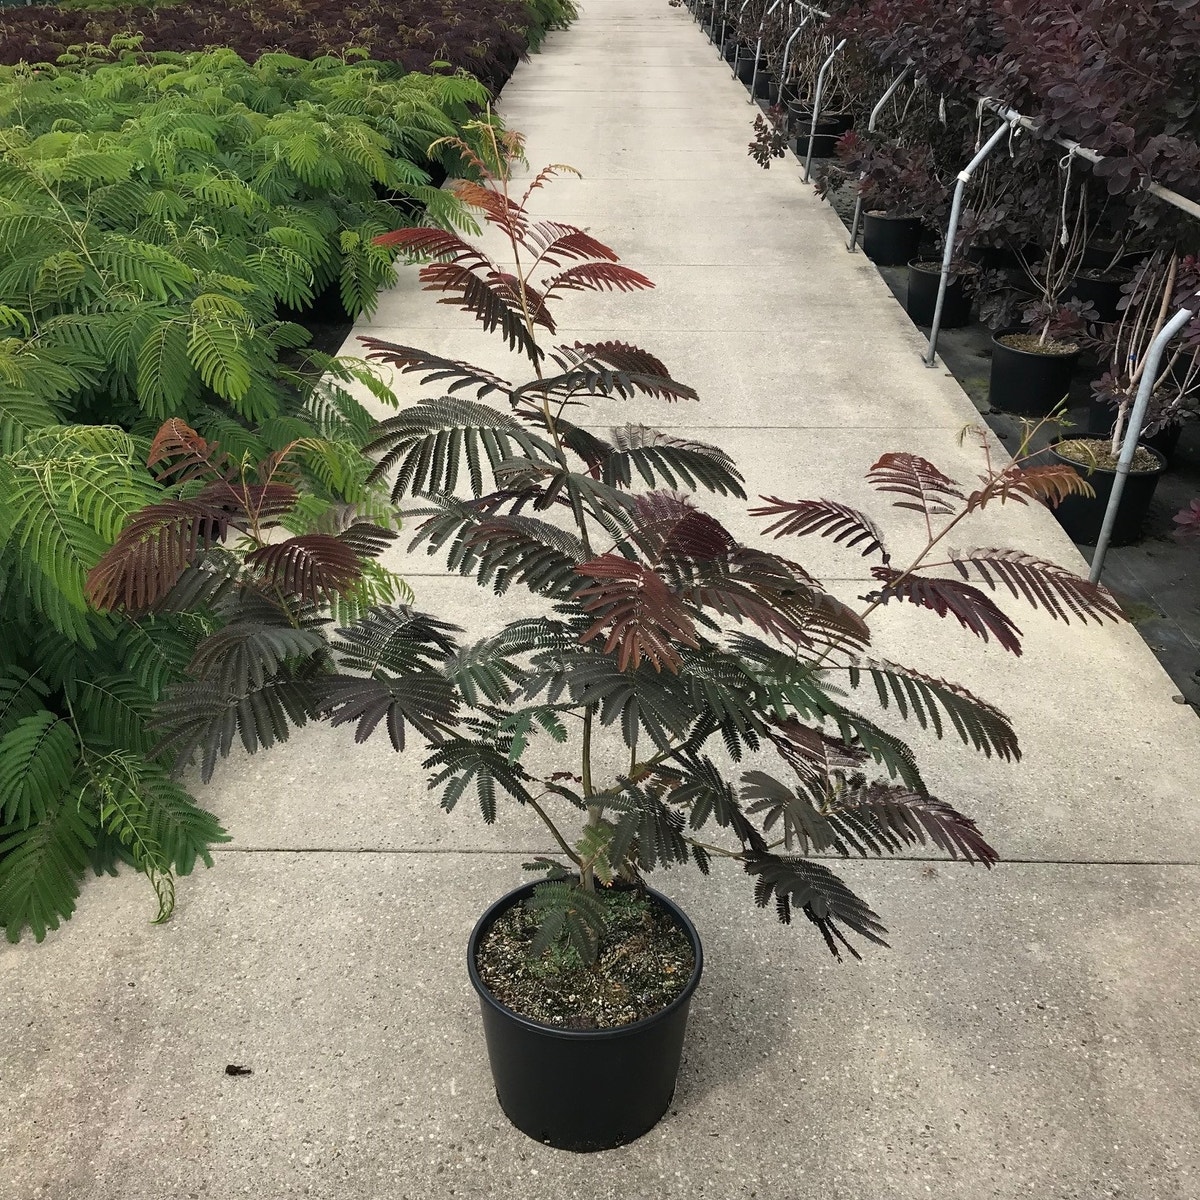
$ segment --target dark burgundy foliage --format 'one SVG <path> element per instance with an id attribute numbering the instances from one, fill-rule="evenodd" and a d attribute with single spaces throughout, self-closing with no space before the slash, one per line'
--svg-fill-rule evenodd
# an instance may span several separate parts
<path id="1" fill-rule="evenodd" d="M 179 4 L 158 8 L 115 7 L 110 10 L 64 10 L 52 5 L 0 8 L 0 63 L 54 61 L 74 45 L 108 42 L 116 34 L 143 34 L 142 50 L 188 52 L 210 46 L 229 47 L 251 62 L 266 52 L 278 51 L 309 59 L 359 48 L 380 60 L 397 63 L 409 71 L 428 71 L 435 62 L 468 71 L 490 86 L 499 87 L 528 48 L 529 6 L 522 0 L 322 0 L 258 0 L 254 3 L 213 4 L 208 0 L 184 0 Z"/>

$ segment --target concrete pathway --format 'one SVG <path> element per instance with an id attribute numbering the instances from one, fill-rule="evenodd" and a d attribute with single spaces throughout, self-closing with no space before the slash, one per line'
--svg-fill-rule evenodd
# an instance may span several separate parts
<path id="1" fill-rule="evenodd" d="M 540 1148 L 509 1127 L 495 1105 L 463 959 L 466 937 L 481 908 L 519 879 L 521 855 L 548 849 L 538 828 L 509 818 L 489 830 L 466 807 L 447 818 L 428 797 L 417 760 L 322 729 L 304 734 L 281 752 L 231 763 L 205 795 L 235 836 L 212 870 L 181 881 L 175 920 L 153 929 L 145 882 L 129 876 L 91 888 L 77 918 L 45 943 L 0 950 L 0 1005 L 8 1035 L 0 1056 L 0 1198 L 70 1200 L 321 1196 L 329 1200 L 759 1197 L 763 1200 L 913 1200 L 917 1197 L 1184 1200 L 1200 1195 L 1197 922 L 1200 729 L 1132 628 L 1069 629 L 1020 613 L 1028 643 L 1019 661 L 919 612 L 887 615 L 883 652 L 974 687 L 1013 714 L 1027 755 L 1020 768 L 987 763 L 938 744 L 927 751 L 931 782 L 980 822 L 1006 860 L 994 872 L 907 860 L 847 865 L 846 874 L 887 919 L 896 948 L 838 966 L 803 928 L 783 929 L 750 905 L 746 881 L 731 870 L 707 886 L 679 872 L 658 879 L 699 924 L 708 955 L 673 1113 L 640 1143 L 594 1158 Z M 958 432 L 977 415 L 951 378 L 920 366 L 918 337 L 868 262 L 843 250 L 841 225 L 801 182 L 792 158 L 764 173 L 746 155 L 753 109 L 686 13 L 659 0 L 589 0 L 583 18 L 516 73 L 502 100 L 508 122 L 527 133 L 530 163 L 569 162 L 585 173 L 539 195 L 540 211 L 587 226 L 660 284 L 645 296 L 576 299 L 563 334 L 635 339 L 701 390 L 700 405 L 599 409 L 596 421 L 644 420 L 720 443 L 742 464 L 751 494 L 826 495 L 888 515 L 861 477 L 882 450 L 918 451 L 968 481 L 982 457 Z M 361 329 L 502 368 L 507 356 L 467 320 L 431 302 L 409 274 Z M 398 559 L 423 605 L 483 634 L 516 613 L 517 595 L 495 601 L 425 558 Z M 1079 566 L 1076 552 L 1046 513 L 1017 508 L 981 522 L 973 544 L 1010 544 Z M 851 595 L 862 588 L 855 559 L 817 541 L 795 553 Z M 247 1064 L 253 1075 L 227 1077 L 226 1064 Z"/>

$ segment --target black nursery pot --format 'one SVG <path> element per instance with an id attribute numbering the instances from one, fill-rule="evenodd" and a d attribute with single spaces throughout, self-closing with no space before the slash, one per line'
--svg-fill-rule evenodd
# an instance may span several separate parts
<path id="1" fill-rule="evenodd" d="M 931 326 L 934 318 L 941 271 L 941 265 L 914 261 L 909 263 L 905 307 L 908 315 L 916 325 Z M 971 299 L 966 292 L 966 275 L 953 272 L 947 284 L 940 329 L 960 329 L 970 323 L 971 316 Z"/>
<path id="2" fill-rule="evenodd" d="M 1182 425 L 1178 423 L 1165 425 L 1153 434 L 1143 434 L 1138 440 L 1145 446 L 1157 451 L 1163 455 L 1167 468 L 1171 467 L 1182 433 Z M 1086 419 L 1084 427 L 1085 434 L 1089 436 L 1105 437 L 1110 436 L 1116 417 L 1115 409 L 1108 405 L 1099 402 L 1094 398 L 1088 398 L 1085 407 Z"/>
<path id="3" fill-rule="evenodd" d="M 736 77 L 744 84 L 749 85 L 753 78 L 756 60 L 753 48 L 743 49 L 739 48 L 736 63 Z"/>
<path id="4" fill-rule="evenodd" d="M 1069 392 L 1079 353 L 1052 355 L 1020 350 L 1003 344 L 999 339 L 1018 330 L 1007 330 L 993 336 L 989 389 L 989 398 L 992 406 L 1011 413 L 1044 416 L 1060 404 Z"/>
<path id="5" fill-rule="evenodd" d="M 1094 497 L 1069 496 L 1052 510 L 1060 525 L 1074 542 L 1085 545 L 1095 545 L 1099 537 L 1116 475 L 1115 470 L 1098 467 L 1091 468 L 1058 454 L 1055 448 L 1059 438 L 1049 446 L 1049 452 L 1055 461 L 1074 467 L 1095 490 Z M 1110 544 L 1116 546 L 1131 545 L 1139 540 L 1159 478 L 1166 469 L 1166 458 L 1156 450 L 1150 449 L 1158 463 L 1157 469 L 1150 471 L 1130 471 L 1125 483 L 1112 533 Z"/>
<path id="6" fill-rule="evenodd" d="M 681 909 L 663 895 L 647 888 L 650 898 L 668 913 L 690 939 L 695 964 L 683 992 L 659 1013 L 627 1026 L 594 1030 L 571 1030 L 548 1026 L 520 1015 L 500 1003 L 483 985 L 475 963 L 480 942 L 494 920 L 510 907 L 528 899 L 536 885 L 530 884 L 510 892 L 488 908 L 473 929 L 468 946 L 468 975 L 479 996 L 491 1069 L 500 1106 L 513 1125 L 535 1140 L 568 1151 L 597 1151 L 621 1146 L 647 1133 L 665 1115 L 674 1094 L 691 998 L 699 982 L 704 961 L 698 932 Z"/>
<path id="7" fill-rule="evenodd" d="M 1094 305 L 1102 322 L 1109 323 L 1117 320 L 1120 315 L 1117 306 L 1122 296 L 1121 287 L 1133 276 L 1128 272 L 1115 272 L 1107 273 L 1085 270 L 1072 280 L 1065 294 L 1065 300 L 1077 299 L 1085 303 L 1089 302 Z"/>
<path id="8" fill-rule="evenodd" d="M 864 216 L 862 247 L 867 258 L 879 265 L 904 265 L 917 257 L 922 231 L 922 224 L 918 218 L 901 217 L 880 213 L 868 213 Z"/>

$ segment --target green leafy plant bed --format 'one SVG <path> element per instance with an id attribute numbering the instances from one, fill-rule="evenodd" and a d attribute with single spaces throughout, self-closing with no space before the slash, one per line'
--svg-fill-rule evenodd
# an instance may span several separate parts
<path id="1" fill-rule="evenodd" d="M 594 894 L 592 918 L 604 931 L 603 948 L 594 964 L 584 960 L 574 946 L 551 939 L 553 928 L 541 924 L 540 912 L 557 906 L 553 893 L 538 906 L 513 905 L 494 921 L 481 941 L 478 956 L 479 977 L 496 999 L 520 1014 L 551 1026 L 576 1029 L 608 1028 L 631 1023 L 660 1012 L 685 989 L 695 961 L 690 941 L 677 924 L 641 890 L 604 888 Z"/>
<path id="2" fill-rule="evenodd" d="M 152 7 L 116 6 L 70 10 L 51 5 L 0 9 L 0 63 L 57 62 L 64 53 L 77 57 L 83 47 L 105 45 L 115 36 L 142 35 L 144 51 L 189 52 L 205 46 L 227 47 L 251 60 L 270 52 L 284 52 L 308 59 L 357 51 L 411 71 L 466 70 L 494 90 L 502 85 L 521 56 L 538 45 L 548 29 L 563 26 L 575 16 L 571 0 L 373 0 L 233 0 L 232 4 L 205 0 L 182 0 Z"/>
<path id="3" fill-rule="evenodd" d="M 130 860 L 151 878 L 162 919 L 172 911 L 174 874 L 188 872 L 224 834 L 171 775 L 173 757 L 152 727 L 153 709 L 180 680 L 193 679 L 216 700 L 268 660 L 280 666 L 304 646 L 306 610 L 286 630 L 263 633 L 243 606 L 298 579 L 306 597 L 343 621 L 370 604 L 405 599 L 404 586 L 373 562 L 395 521 L 366 479 L 371 465 L 360 453 L 374 422 L 348 387 L 353 383 L 391 401 L 374 368 L 311 351 L 308 331 L 279 315 L 285 307 L 300 315 L 330 286 L 348 312 L 368 310 L 392 275 L 393 251 L 374 242 L 400 215 L 375 194 L 386 188 L 446 225 L 463 220 L 460 202 L 430 184 L 429 167 L 459 168 L 460 152 L 438 148 L 488 97 L 480 84 L 464 76 L 387 78 L 377 65 L 265 55 L 252 65 L 226 50 L 120 62 L 84 70 L 0 68 L 0 637 L 0 919 L 12 939 L 28 926 L 39 939 L 72 911 L 83 872 Z M 199 515 L 194 546 L 241 527 L 281 542 L 283 557 L 249 561 L 237 595 L 221 595 L 217 577 L 193 576 L 181 599 L 162 597 L 133 624 L 89 609 L 84 580 L 135 511 L 159 513 L 142 529 L 166 562 L 184 551 L 160 506 L 170 499 Z M 150 441 L 162 422 L 185 421 L 216 463 L 204 478 L 196 458 L 170 469 L 170 444 Z M 212 646 L 239 647 L 241 667 L 212 674 Z M 334 558 L 324 575 L 311 566 L 320 547 Z"/>

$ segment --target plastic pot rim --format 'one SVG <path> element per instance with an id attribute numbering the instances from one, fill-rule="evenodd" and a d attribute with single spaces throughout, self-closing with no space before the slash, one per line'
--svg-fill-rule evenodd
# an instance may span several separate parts
<path id="1" fill-rule="evenodd" d="M 1093 441 L 1102 444 L 1110 444 L 1110 440 L 1102 437 L 1083 435 L 1072 437 L 1066 436 L 1053 438 L 1048 444 L 1048 448 L 1061 461 L 1077 469 L 1085 480 L 1092 475 L 1117 476 L 1117 469 L 1096 464 L 1083 463 L 1058 452 L 1057 445 L 1065 441 Z M 1145 478 L 1155 477 L 1164 473 L 1170 468 L 1165 455 L 1153 447 L 1147 445 L 1139 439 L 1138 446 L 1154 456 L 1158 462 L 1158 468 L 1151 470 L 1143 470 L 1134 468 L 1131 462 L 1129 474 Z M 1076 497 L 1085 500 L 1095 500 L 1095 497 Z"/>
<path id="2" fill-rule="evenodd" d="M 531 895 L 538 883 L 534 882 L 518 887 L 494 901 L 478 919 L 468 939 L 467 964 L 470 982 L 482 1001 L 526 1029 L 537 1033 L 567 1041 L 613 1041 L 641 1031 L 661 1021 L 689 1003 L 700 981 L 703 968 L 703 949 L 699 935 L 693 923 L 681 907 L 664 895 L 645 885 L 643 890 L 672 917 L 687 936 L 692 946 L 694 962 L 692 971 L 682 991 L 665 1007 L 635 1022 L 619 1026 L 587 1030 L 565 1029 L 540 1022 L 515 1011 L 494 996 L 480 978 L 476 962 L 476 957 L 480 942 L 491 925 L 502 913 Z"/>

